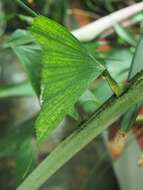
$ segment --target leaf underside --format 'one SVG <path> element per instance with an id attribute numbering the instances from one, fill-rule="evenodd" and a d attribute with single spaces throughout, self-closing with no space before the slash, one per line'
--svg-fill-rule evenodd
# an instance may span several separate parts
<path id="1" fill-rule="evenodd" d="M 40 45 L 43 51 L 42 60 L 42 87 L 41 85 L 42 93 L 41 95 L 42 103 L 41 111 L 38 118 L 36 122 L 36 128 L 38 140 L 40 141 L 46 138 L 57 126 L 63 119 L 65 115 L 69 113 L 73 110 L 73 106 L 85 90 L 87 89 L 89 82 L 98 77 L 103 71 L 105 69 L 88 51 L 67 29 L 55 22 L 47 18 L 42 16 L 38 16 L 34 21 L 32 26 L 30 30 L 35 39 Z"/>

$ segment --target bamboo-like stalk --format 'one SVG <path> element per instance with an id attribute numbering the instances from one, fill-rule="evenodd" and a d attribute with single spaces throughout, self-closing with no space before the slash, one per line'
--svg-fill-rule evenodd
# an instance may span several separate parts
<path id="1" fill-rule="evenodd" d="M 88 41 L 92 40 L 107 30 L 113 27 L 115 23 L 119 23 L 122 22 L 130 17 L 131 17 L 136 14 L 142 11 L 143 11 L 143 2 L 139 3 L 137 3 L 128 7 L 122 9 L 111 14 L 91 23 L 87 25 L 82 27 L 79 29 L 72 31 L 72 34 L 81 41 Z"/>
<path id="2" fill-rule="evenodd" d="M 18 190 L 25 190 L 29 189 L 32 190 L 36 190 L 48 179 L 61 167 L 69 160 L 79 151 L 95 138 L 98 135 L 109 126 L 132 106 L 141 100 L 143 96 L 143 72 L 137 74 L 130 82 L 131 85 L 127 91 L 119 97 L 114 97 L 116 96 L 111 97 L 100 109 L 96 111 L 88 121 L 73 133 L 65 140 L 46 158 L 30 175 L 17 189 Z"/>

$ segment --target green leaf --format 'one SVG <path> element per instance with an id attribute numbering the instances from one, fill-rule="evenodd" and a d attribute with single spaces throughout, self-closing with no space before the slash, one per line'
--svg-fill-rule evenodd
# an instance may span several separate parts
<path id="1" fill-rule="evenodd" d="M 98 104 L 100 104 L 100 101 L 99 103 L 98 98 L 97 100 L 93 93 L 89 90 L 86 90 L 84 94 L 80 97 L 80 102 L 93 101 Z"/>
<path id="2" fill-rule="evenodd" d="M 134 76 L 139 72 L 141 71 L 139 70 L 143 70 L 143 62 L 142 58 L 143 52 L 143 35 L 142 35 L 139 40 L 136 50 L 135 54 L 134 55 L 131 65 L 128 77 L 128 79 L 130 79 Z"/>
<path id="3" fill-rule="evenodd" d="M 37 158 L 36 149 L 34 144 L 32 140 L 32 138 L 28 138 L 26 139 L 18 145 L 18 149 L 16 155 L 16 177 L 17 185 L 18 185 L 26 178 L 28 174 L 32 172 L 32 171 L 36 166 L 36 162 Z"/>
<path id="4" fill-rule="evenodd" d="M 132 56 L 131 52 L 129 50 L 125 49 L 115 49 L 106 55 L 106 65 L 112 77 L 116 79 L 116 81 L 120 82 L 125 80 L 127 77 L 129 68 L 131 64 Z M 101 80 L 96 84 L 96 88 L 91 92 L 93 93 L 95 98 L 98 103 L 93 102 L 93 98 L 92 101 L 87 102 L 84 100 L 81 102 L 83 107 L 86 112 L 90 112 L 91 113 L 99 108 L 113 93 L 107 81 L 105 80 Z M 101 95 L 102 93 L 102 97 Z"/>
<path id="5" fill-rule="evenodd" d="M 133 56 L 133 52 L 132 54 L 130 50 L 124 48 L 124 49 L 117 48 L 117 49 L 112 50 L 108 55 L 108 57 L 106 57 L 110 59 L 107 59 L 106 64 L 107 67 L 109 72 L 114 79 L 116 79 L 117 82 L 121 82 L 126 80 L 128 75 L 128 71 L 131 65 L 132 60 Z"/>
<path id="6" fill-rule="evenodd" d="M 119 24 L 115 24 L 114 26 L 115 30 L 121 39 L 123 39 L 123 40 L 131 45 L 135 46 L 137 42 L 135 37 L 134 34 L 129 31 L 120 25 Z"/>
<path id="7" fill-rule="evenodd" d="M 33 17 L 20 14 L 18 16 L 21 21 L 25 21 L 26 23 L 31 24 L 33 21 Z"/>
<path id="8" fill-rule="evenodd" d="M 143 13 L 141 12 L 135 15 L 131 18 L 132 23 L 142 22 L 143 18 Z"/>
<path id="9" fill-rule="evenodd" d="M 4 98 L 13 97 L 17 96 L 15 97 L 24 96 L 34 96 L 35 94 L 29 82 L 24 82 L 20 83 L 11 85 L 3 86 L 0 87 L 0 98 Z"/>
<path id="10" fill-rule="evenodd" d="M 88 51 L 67 29 L 55 22 L 43 16 L 38 16 L 34 21 L 32 26 L 30 30 L 36 40 L 41 46 L 43 50 L 42 67 L 42 92 L 41 96 L 42 100 L 42 106 L 41 111 L 36 123 L 37 135 L 39 140 L 46 138 L 57 126 L 63 119 L 66 114 L 71 113 L 71 110 L 73 110 L 73 106 L 82 94 L 87 88 L 89 83 L 94 79 L 98 77 L 103 71 L 105 69 Z"/>
<path id="11" fill-rule="evenodd" d="M 30 81 L 35 91 L 38 96 L 40 95 L 41 79 L 41 48 L 37 45 L 36 45 L 32 36 L 31 33 L 24 30 L 16 30 L 8 41 L 6 42 L 5 47 L 11 47 L 19 59 L 21 64 L 23 65 L 28 75 Z"/>
<path id="12" fill-rule="evenodd" d="M 16 47 L 27 44 L 33 43 L 34 39 L 32 37 L 30 33 L 24 30 L 19 29 L 15 31 L 6 42 L 4 45 L 5 48 L 10 47 Z"/>
<path id="13" fill-rule="evenodd" d="M 109 12 L 113 12 L 114 11 L 113 2 L 112 0 L 105 0 L 105 6 Z"/>
<path id="14" fill-rule="evenodd" d="M 92 91 L 88 90 L 86 90 L 84 94 L 80 97 L 79 102 L 79 103 L 82 107 L 82 108 L 86 113 L 90 113 L 94 112 L 97 108 L 98 107 L 101 105 L 101 101 L 100 103 L 99 99 L 97 99 Z"/>
<path id="15" fill-rule="evenodd" d="M 128 80 L 130 79 L 134 76 L 139 72 L 141 71 L 139 70 L 143 70 L 142 54 L 143 52 L 143 37 L 142 35 L 138 43 L 135 54 L 134 55 L 130 68 L 128 76 Z M 143 103 L 143 101 L 140 101 L 139 103 L 135 105 L 130 109 L 128 111 L 122 118 L 121 123 L 121 129 L 124 131 L 128 131 L 133 125 L 135 121 L 138 114 L 138 112 L 140 109 Z"/>
<path id="16" fill-rule="evenodd" d="M 34 137 L 34 124 L 36 117 L 34 116 L 29 120 L 25 121 L 17 126 L 14 126 L 6 133 L 6 137 L 4 134 L 4 136 L 0 138 L 0 158 L 7 156 L 11 156 L 15 154 L 17 150 L 17 146 L 27 139 L 28 138 L 32 138 L 33 135 Z"/>
<path id="17" fill-rule="evenodd" d="M 142 100 L 141 102 L 131 107 L 127 112 L 122 118 L 121 123 L 121 130 L 127 132 L 128 132 L 128 131 L 133 125 L 135 121 L 138 114 L 138 112 L 142 104 L 142 102 L 141 104 Z"/>

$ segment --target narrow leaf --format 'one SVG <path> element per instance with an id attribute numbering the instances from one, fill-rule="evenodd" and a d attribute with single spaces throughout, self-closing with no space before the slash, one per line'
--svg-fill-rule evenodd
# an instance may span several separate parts
<path id="1" fill-rule="evenodd" d="M 129 72 L 128 79 L 130 79 L 137 73 L 141 70 L 143 70 L 142 54 L 143 52 L 143 37 L 142 35 L 139 41 L 138 45 L 136 49 L 136 51 L 133 58 Z M 128 111 L 123 117 L 121 123 L 121 129 L 125 131 L 129 130 L 133 125 L 135 120 L 136 120 L 136 118 L 138 114 L 138 112 L 141 107 L 143 103 L 142 99 L 138 104 L 135 105 L 129 110 Z"/>
<path id="2" fill-rule="evenodd" d="M 129 72 L 128 79 L 130 79 L 134 76 L 139 72 L 141 71 L 139 70 L 143 70 L 143 62 L 142 58 L 143 52 L 143 34 L 140 38 L 140 39 L 137 46 L 136 51 L 133 58 L 131 65 L 130 71 Z"/>
<path id="3" fill-rule="evenodd" d="M 16 177 L 17 185 L 18 185 L 26 178 L 28 174 L 32 172 L 32 171 L 36 166 L 36 162 L 37 156 L 34 144 L 32 141 L 32 138 L 28 138 L 26 139 L 18 145 L 18 149 L 16 155 Z"/>
<path id="4" fill-rule="evenodd" d="M 123 39 L 123 40 L 131 45 L 135 46 L 136 44 L 136 40 L 134 34 L 129 31 L 120 25 L 118 24 L 117 24 L 114 26 L 115 30 L 121 39 Z"/>
<path id="5" fill-rule="evenodd" d="M 3 86 L 3 88 L 1 85 L 0 90 L 0 98 L 16 97 L 23 96 L 34 96 L 35 94 L 29 82 L 23 82 L 21 83 L 20 83 L 12 85 Z"/>

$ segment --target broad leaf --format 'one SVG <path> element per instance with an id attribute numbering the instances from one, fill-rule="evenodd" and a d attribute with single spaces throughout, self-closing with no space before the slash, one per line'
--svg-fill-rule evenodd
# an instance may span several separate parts
<path id="1" fill-rule="evenodd" d="M 41 97 L 43 102 L 40 114 L 37 120 L 36 125 L 38 139 L 41 140 L 48 136 L 50 133 L 63 119 L 65 115 L 71 112 L 75 103 L 86 89 L 91 81 L 96 78 L 102 73 L 105 68 L 98 62 L 78 40 L 66 29 L 62 26 L 55 22 L 49 19 L 42 16 L 38 16 L 34 21 L 32 26 L 30 30 L 36 40 L 41 46 L 43 50 L 42 81 L 42 87 L 43 91 Z"/>

